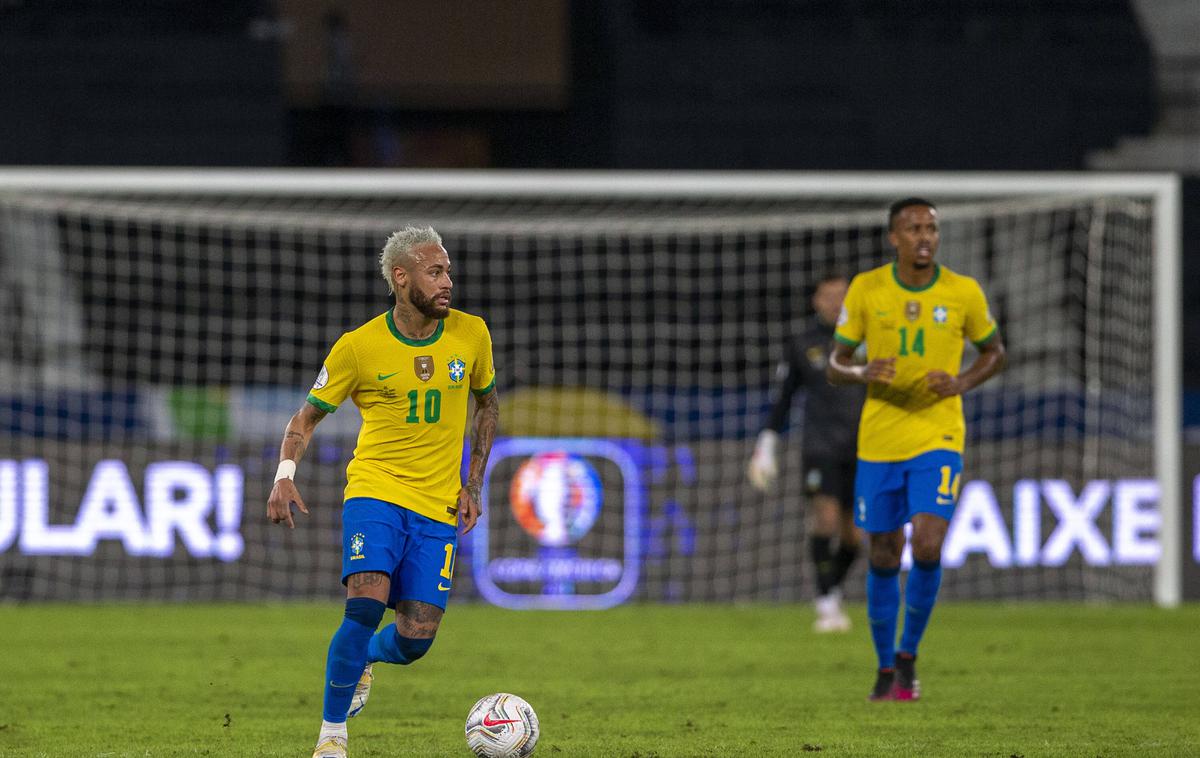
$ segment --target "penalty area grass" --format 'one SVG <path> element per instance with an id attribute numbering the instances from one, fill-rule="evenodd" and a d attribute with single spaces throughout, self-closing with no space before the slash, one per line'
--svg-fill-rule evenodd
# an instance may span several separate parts
<path id="1" fill-rule="evenodd" d="M 478 604 L 452 604 L 430 654 L 410 667 L 376 666 L 375 689 L 361 716 L 350 721 L 350 758 L 469 756 L 462 733 L 467 710 L 481 695 L 510 691 L 531 702 L 543 726 L 535 756 L 650 758 L 717 756 L 997 756 L 1200 756 L 1200 678 L 1194 673 L 1200 606 L 1167 611 L 1144 605 L 945 603 L 936 609 L 917 662 L 924 697 L 919 703 L 867 703 L 876 665 L 862 605 L 849 607 L 856 628 L 846 635 L 815 635 L 808 605 L 632 605 L 598 613 L 513 612 Z M 0 605 L 0 755 L 26 758 L 184 756 L 310 756 L 320 722 L 323 673 L 327 644 L 342 615 L 339 604 Z"/>

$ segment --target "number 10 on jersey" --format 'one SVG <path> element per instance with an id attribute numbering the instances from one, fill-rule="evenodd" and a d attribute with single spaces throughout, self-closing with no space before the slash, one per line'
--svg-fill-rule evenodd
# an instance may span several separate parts
<path id="1" fill-rule="evenodd" d="M 440 420 L 441 402 L 441 394 L 439 390 L 430 388 L 424 393 L 423 412 L 424 423 L 435 423 Z M 407 393 L 409 408 L 405 421 L 410 424 L 420 423 L 422 419 L 419 415 L 420 405 L 420 391 L 414 389 Z"/>

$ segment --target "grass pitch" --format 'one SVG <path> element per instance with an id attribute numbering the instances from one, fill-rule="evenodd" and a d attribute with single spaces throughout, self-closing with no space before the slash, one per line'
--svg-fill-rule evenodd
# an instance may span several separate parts
<path id="1" fill-rule="evenodd" d="M 925 698 L 919 703 L 866 703 L 875 665 L 862 607 L 851 608 L 857 628 L 847 636 L 819 636 L 811 633 L 812 612 L 805 606 L 631 606 L 600 613 L 510 612 L 480 605 L 452 606 L 430 655 L 411 667 L 378 666 L 370 704 L 350 725 L 351 758 L 468 756 L 462 729 L 467 710 L 479 696 L 496 691 L 512 691 L 532 702 L 544 728 L 535 756 L 640 757 L 829 755 L 833 756 L 1200 756 L 1200 679 L 1194 666 L 1200 641 L 1200 606 L 1167 611 L 1141 606 L 946 604 L 937 607 L 918 662 Z M 0 606 L 0 755 L 25 757 L 309 756 L 319 727 L 325 650 L 342 612 L 338 604 L 256 606 L 234 605 Z"/>

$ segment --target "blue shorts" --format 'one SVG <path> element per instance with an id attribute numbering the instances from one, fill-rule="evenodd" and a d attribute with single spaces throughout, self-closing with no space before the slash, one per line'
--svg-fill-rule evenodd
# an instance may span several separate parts
<path id="1" fill-rule="evenodd" d="M 387 606 L 394 609 L 401 600 L 415 600 L 433 604 L 445 610 L 451 586 L 457 542 L 457 530 L 454 525 L 438 522 L 405 508 L 373 498 L 351 498 L 345 502 L 342 515 L 343 531 L 343 561 L 342 584 L 352 574 L 364 572 L 383 572 L 392 578 Z"/>
<path id="2" fill-rule="evenodd" d="M 930 513 L 950 520 L 954 512 L 961 482 L 962 458 L 961 453 L 945 450 L 934 450 L 904 461 L 884 462 L 858 461 L 855 483 L 855 523 L 869 533 L 883 533 L 899 529 L 917 513 Z"/>

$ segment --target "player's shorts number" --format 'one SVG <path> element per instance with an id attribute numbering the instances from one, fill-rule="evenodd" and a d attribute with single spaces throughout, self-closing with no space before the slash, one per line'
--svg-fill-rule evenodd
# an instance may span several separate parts
<path id="1" fill-rule="evenodd" d="M 961 483 L 961 472 L 954 474 L 952 479 L 952 469 L 949 465 L 940 467 L 941 481 L 938 488 L 938 495 L 951 498 L 957 500 Z"/>
<path id="2" fill-rule="evenodd" d="M 452 578 L 454 557 L 454 544 L 450 543 L 445 543 L 445 561 L 440 573 L 443 578 L 450 579 Z"/>
<path id="3" fill-rule="evenodd" d="M 900 343 L 899 356 L 908 356 L 910 352 L 919 356 L 924 356 L 925 352 L 924 338 L 924 328 L 921 327 L 916 330 L 910 346 L 908 339 L 908 327 L 900 327 L 898 331 L 900 336 Z"/>
<path id="4" fill-rule="evenodd" d="M 441 402 L 441 392 L 436 389 L 430 389 L 425 392 L 424 407 L 424 423 L 435 423 L 440 420 Z M 405 420 L 408 423 L 420 423 L 421 419 L 418 414 L 419 398 L 419 390 L 412 390 L 407 393 L 409 404 L 409 412 Z"/>

